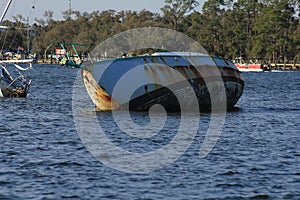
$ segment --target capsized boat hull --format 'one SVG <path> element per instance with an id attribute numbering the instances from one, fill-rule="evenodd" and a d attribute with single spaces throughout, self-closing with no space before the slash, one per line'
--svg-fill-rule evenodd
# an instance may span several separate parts
<path id="1" fill-rule="evenodd" d="M 0 65 L 0 97 L 18 98 L 19 97 L 24 98 L 22 97 L 27 97 L 28 92 L 31 84 L 31 79 L 26 79 L 19 71 L 19 76 L 14 79 L 12 77 L 8 71 L 4 66 Z M 17 69 L 20 68 L 23 70 L 28 70 L 20 67 L 20 66 L 17 65 L 15 66 Z"/>
<path id="2" fill-rule="evenodd" d="M 30 84 L 31 83 L 27 83 L 26 86 L 22 87 L 7 87 L 7 85 L 1 84 L 0 85 L 0 97 L 17 98 L 26 98 L 27 96 Z M 27 87 L 26 89 L 23 87 Z"/>
<path id="3" fill-rule="evenodd" d="M 150 56 L 142 56 L 122 58 L 94 63 L 88 70 L 82 70 L 83 81 L 88 92 L 93 102 L 98 110 L 103 110 L 128 109 L 138 111 L 147 111 L 152 106 L 156 104 L 160 104 L 168 111 L 180 111 L 180 106 L 185 106 L 193 109 L 195 98 L 192 97 L 196 95 L 196 100 L 201 110 L 211 110 L 212 100 L 217 100 L 221 104 L 225 102 L 227 108 L 232 108 L 237 102 L 243 93 L 244 85 L 244 80 L 240 71 L 231 63 L 222 59 L 198 53 L 177 53 L 157 53 Z M 226 94 L 222 93 L 222 88 Z"/>

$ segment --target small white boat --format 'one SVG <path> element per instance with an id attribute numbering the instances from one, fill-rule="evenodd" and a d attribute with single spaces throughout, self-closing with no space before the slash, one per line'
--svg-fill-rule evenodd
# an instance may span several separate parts
<path id="1" fill-rule="evenodd" d="M 235 60 L 234 58 L 234 63 L 237 68 L 242 72 L 258 72 L 271 71 L 271 66 L 268 64 L 264 64 L 257 62 L 253 62 L 253 61 L 248 63 L 246 62 L 241 58 L 236 58 Z"/>

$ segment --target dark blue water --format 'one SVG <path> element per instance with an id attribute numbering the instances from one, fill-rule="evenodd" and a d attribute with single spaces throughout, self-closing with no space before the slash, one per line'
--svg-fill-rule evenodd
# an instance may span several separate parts
<path id="1" fill-rule="evenodd" d="M 199 158 L 199 151 L 205 132 L 200 128 L 189 149 L 177 160 L 173 164 L 158 170 L 144 174 L 135 174 L 119 171 L 101 163 L 82 144 L 74 123 L 72 111 L 72 88 L 78 71 L 74 69 L 64 68 L 60 66 L 35 66 L 29 73 L 33 79 L 31 93 L 27 99 L 0 99 L 1 114 L 0 141 L 0 199 L 173 199 L 300 199 L 300 127 L 299 123 L 300 115 L 300 72 L 244 73 L 246 84 L 244 93 L 235 110 L 227 114 L 222 134 L 213 150 L 204 158 Z M 156 139 L 157 146 L 152 142 L 148 150 L 165 145 L 169 139 L 167 135 L 174 137 L 173 129 L 180 118 L 175 114 L 168 117 L 168 124 L 164 129 L 165 134 L 161 140 Z M 103 126 L 110 127 L 110 113 L 97 113 L 97 117 L 102 120 Z M 133 117 L 136 122 L 141 124 L 150 122 L 148 118 L 142 113 L 133 113 Z M 146 143 L 136 144 L 133 139 L 128 146 L 138 152 Z M 209 121 L 210 116 L 204 114 L 201 118 L 204 125 Z M 122 146 L 122 141 L 116 136 L 111 136 L 118 145 Z M 112 129 L 111 133 L 118 132 Z"/>

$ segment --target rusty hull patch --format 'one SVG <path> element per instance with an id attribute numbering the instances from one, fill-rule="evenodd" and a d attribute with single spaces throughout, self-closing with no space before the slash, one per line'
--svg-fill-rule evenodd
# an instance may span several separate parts
<path id="1" fill-rule="evenodd" d="M 90 72 L 86 70 L 82 70 L 82 75 L 84 84 L 89 95 L 96 107 L 96 110 L 103 111 L 107 111 L 119 109 L 120 105 L 114 100 L 113 100 L 107 92 L 101 87 L 99 85 Z"/>

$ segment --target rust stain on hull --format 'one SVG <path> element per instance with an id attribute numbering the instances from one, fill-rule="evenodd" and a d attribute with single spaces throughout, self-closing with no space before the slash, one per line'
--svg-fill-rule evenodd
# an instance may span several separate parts
<path id="1" fill-rule="evenodd" d="M 82 70 L 82 74 L 83 80 L 84 83 L 88 93 L 96 107 L 97 110 L 106 111 L 114 110 L 119 109 L 120 105 L 114 100 L 113 100 L 107 92 L 102 88 L 99 85 L 90 72 L 86 70 Z"/>

